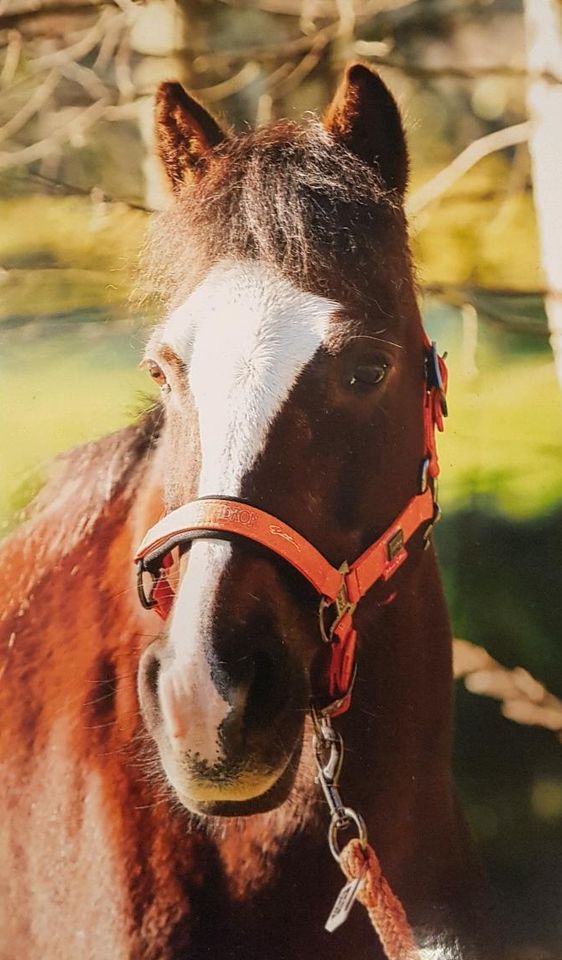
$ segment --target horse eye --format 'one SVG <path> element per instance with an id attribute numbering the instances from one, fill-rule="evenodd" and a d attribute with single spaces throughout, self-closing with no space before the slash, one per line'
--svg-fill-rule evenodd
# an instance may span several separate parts
<path id="1" fill-rule="evenodd" d="M 167 382 L 166 377 L 161 367 L 154 361 L 149 360 L 144 364 L 149 374 L 156 383 L 162 387 L 167 386 Z"/>
<path id="2" fill-rule="evenodd" d="M 383 361 L 378 363 L 361 365 L 356 368 L 349 381 L 350 386 L 360 385 L 369 386 L 375 386 L 383 381 L 389 369 L 389 365 Z"/>

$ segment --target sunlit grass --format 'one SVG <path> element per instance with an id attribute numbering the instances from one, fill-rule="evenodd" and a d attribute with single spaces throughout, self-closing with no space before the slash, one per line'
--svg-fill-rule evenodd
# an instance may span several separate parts
<path id="1" fill-rule="evenodd" d="M 545 284 L 540 269 L 540 255 L 533 202 L 530 192 L 513 190 L 511 162 L 502 154 L 495 154 L 484 159 L 442 196 L 418 214 L 411 223 L 414 255 L 423 281 L 429 283 L 443 282 L 523 289 L 539 289 Z M 416 170 L 410 193 L 415 195 L 416 189 L 443 168 L 438 163 L 433 170 L 425 166 Z"/>
<path id="2" fill-rule="evenodd" d="M 510 359 L 470 381 L 463 380 L 459 371 L 453 365 L 450 392 L 450 416 L 446 424 L 446 432 L 440 439 L 442 470 L 441 494 L 444 506 L 452 508 L 467 504 L 471 498 L 485 498 L 500 508 L 521 517 L 546 510 L 562 499 L 562 397 L 552 362 L 542 355 L 532 358 Z"/>
<path id="3" fill-rule="evenodd" d="M 142 336 L 115 325 L 130 291 L 132 270 L 146 224 L 146 217 L 121 205 L 100 203 L 83 197 L 26 196 L 0 199 L 3 228 L 0 238 L 0 322 L 4 320 L 4 342 L 0 363 L 3 422 L 0 464 L 0 522 L 10 522 L 40 484 L 49 459 L 59 451 L 119 427 L 130 418 L 146 379 L 136 369 Z M 450 401 L 451 415 L 440 443 L 442 466 L 441 497 L 444 506 L 451 510 L 475 500 L 522 517 L 549 509 L 562 499 L 562 403 L 546 341 L 524 342 L 518 334 L 489 335 L 484 321 L 480 323 L 479 375 L 470 381 L 462 377 L 458 315 L 452 309 L 437 309 L 429 307 L 430 317 L 437 317 L 439 345 L 452 350 Z M 498 157 L 482 163 L 462 182 L 466 197 L 459 203 L 444 202 L 419 217 L 417 244 L 423 279 L 451 278 L 464 282 L 479 277 L 488 282 L 535 285 L 539 279 L 530 197 L 498 196 L 487 205 L 473 202 L 469 193 L 480 191 L 504 170 Z M 65 333 L 51 321 L 39 328 L 28 320 L 57 315 L 69 318 Z M 98 319 L 112 316 L 105 326 Z"/>
<path id="4" fill-rule="evenodd" d="M 102 308 L 108 305 L 127 301 L 131 285 L 131 278 L 146 223 L 146 214 L 128 209 L 120 204 L 109 204 L 80 197 L 55 197 L 36 195 L 0 199 L 0 218 L 2 225 L 0 236 L 0 319 L 42 316 L 46 314 L 68 314 L 77 309 L 88 307 Z"/>
<path id="5" fill-rule="evenodd" d="M 25 505 L 43 479 L 48 461 L 58 452 L 115 429 L 129 421 L 139 407 L 139 398 L 147 388 L 146 375 L 136 368 L 144 336 L 133 328 L 108 324 L 69 325 L 62 331 L 32 336 L 23 328 L 8 333 L 0 364 L 3 423 L 0 481 L 0 523 L 12 522 L 16 511 Z M 463 377 L 454 343 L 451 360 L 450 411 L 445 434 L 439 438 L 442 468 L 440 491 L 443 506 L 450 511 L 477 501 L 522 517 L 545 511 L 562 501 L 562 399 L 547 349 L 534 356 L 508 354 L 500 359 L 484 346 L 481 358 L 482 373 L 470 380 Z"/>
<path id="6" fill-rule="evenodd" d="M 102 333 L 97 326 L 89 332 L 82 330 L 52 337 L 38 337 L 25 341 L 23 330 L 14 331 L 9 347 L 3 351 L 0 366 L 3 421 L 0 462 L 0 524 L 12 523 L 17 510 L 21 509 L 42 483 L 50 460 L 56 454 L 68 448 L 116 429 L 132 419 L 141 404 L 142 393 L 147 389 L 146 375 L 137 369 L 141 338 L 134 332 Z"/>

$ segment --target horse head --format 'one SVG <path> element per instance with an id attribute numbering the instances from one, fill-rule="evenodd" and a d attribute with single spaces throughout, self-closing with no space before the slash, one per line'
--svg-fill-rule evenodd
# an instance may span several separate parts
<path id="1" fill-rule="evenodd" d="M 150 242 L 147 269 L 165 293 L 169 307 L 147 344 L 145 364 L 161 388 L 164 425 L 155 463 L 170 512 L 197 497 L 234 498 L 236 511 L 248 505 L 279 519 L 277 537 L 291 537 L 284 524 L 299 532 L 335 567 L 358 556 L 384 531 L 418 490 L 424 450 L 424 340 L 415 294 L 403 206 L 408 170 L 406 142 L 396 102 L 378 76 L 360 64 L 350 67 L 323 121 L 279 122 L 253 133 L 228 133 L 176 83 L 162 84 L 157 97 L 157 146 L 174 195 L 170 209 L 159 216 Z M 192 539 L 174 560 L 175 602 L 162 634 L 144 653 L 138 674 L 144 722 L 157 743 L 166 775 L 185 807 L 204 814 L 239 815 L 269 810 L 284 800 L 291 788 L 300 756 L 306 712 L 322 678 L 328 650 L 319 640 L 318 597 L 304 577 L 272 551 L 246 538 Z M 381 599 L 374 596 L 363 603 L 358 622 L 374 632 Z"/>

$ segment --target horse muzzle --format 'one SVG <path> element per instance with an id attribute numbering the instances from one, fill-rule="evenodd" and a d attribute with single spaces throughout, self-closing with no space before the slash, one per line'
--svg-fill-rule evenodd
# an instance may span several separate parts
<path id="1" fill-rule="evenodd" d="M 290 788 L 297 765 L 309 692 L 305 671 L 297 658 L 291 655 L 289 647 L 270 625 L 260 632 L 256 624 L 246 634 L 242 627 L 234 634 L 221 629 L 218 623 L 215 636 L 195 645 L 189 663 L 185 663 L 173 651 L 168 637 L 157 640 L 144 653 L 139 666 L 139 697 L 146 728 L 156 742 L 166 775 L 183 804 L 195 813 L 221 810 L 223 815 L 233 812 L 256 812 L 255 803 L 260 797 L 260 810 L 282 801 L 283 785 Z"/>

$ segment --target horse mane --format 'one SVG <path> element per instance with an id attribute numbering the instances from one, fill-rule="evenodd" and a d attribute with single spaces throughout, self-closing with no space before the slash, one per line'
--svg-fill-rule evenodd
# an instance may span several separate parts
<path id="1" fill-rule="evenodd" d="M 56 457 L 50 466 L 48 480 L 26 511 L 26 519 L 2 545 L 2 554 L 32 554 L 32 565 L 19 565 L 40 574 L 48 563 L 55 564 L 72 551 L 86 536 L 90 535 L 101 518 L 120 495 L 127 501 L 132 498 L 137 488 L 136 481 L 147 455 L 158 439 L 162 418 L 161 408 L 156 405 L 140 416 L 136 422 L 96 441 L 86 443 Z M 17 597 L 16 585 L 12 576 L 10 592 Z"/>
<path id="2" fill-rule="evenodd" d="M 401 257 L 399 275 L 409 274 L 409 254 L 406 248 L 403 211 L 394 193 L 385 188 L 375 169 L 336 142 L 317 119 L 300 122 L 282 121 L 252 133 L 232 134 L 209 155 L 204 174 L 186 182 L 174 205 L 155 217 L 141 261 L 137 293 L 140 299 L 155 295 L 169 306 L 175 306 L 185 298 L 213 263 L 223 259 L 263 261 L 277 269 L 281 274 L 305 287 L 324 286 L 332 274 L 361 277 L 367 264 L 371 280 L 374 271 L 388 268 L 389 256 Z M 407 268 L 403 264 L 405 248 Z"/>

